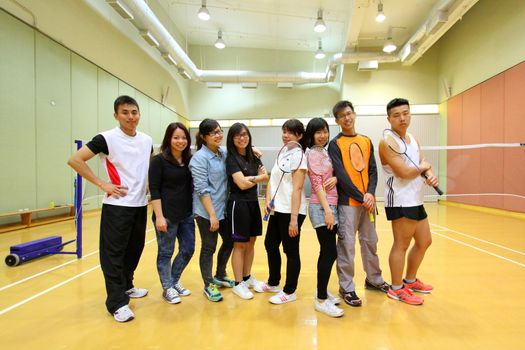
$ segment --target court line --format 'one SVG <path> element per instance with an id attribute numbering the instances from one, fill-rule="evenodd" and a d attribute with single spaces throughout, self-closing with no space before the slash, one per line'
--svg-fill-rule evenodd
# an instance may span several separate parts
<path id="1" fill-rule="evenodd" d="M 76 275 L 51 287 L 32 296 L 23 300 L 4 309 L 0 311 L 0 316 L 7 312 L 12 310 L 33 300 L 70 282 L 86 274 L 95 270 L 96 269 L 100 268 L 100 264 L 93 267 Z M 144 243 L 147 245 L 157 239 L 155 238 Z"/>
<path id="2" fill-rule="evenodd" d="M 525 268 L 525 264 L 523 264 L 513 260 L 499 255 L 488 251 L 484 249 L 480 248 L 477 247 L 461 241 L 447 236 L 436 232 L 431 232 L 434 234 L 450 240 L 460 244 L 471 248 L 487 254 L 501 259 L 512 263 Z"/>
<path id="3" fill-rule="evenodd" d="M 2 287 L 0 287 L 0 292 L 7 289 L 30 280 L 37 277 L 41 276 L 45 274 L 53 271 L 70 264 L 91 256 L 98 253 L 100 251 L 98 250 L 92 252 L 85 255 L 83 255 L 81 259 L 75 259 L 56 266 L 33 275 L 27 277 L 23 279 Z M 149 244 L 152 241 L 157 239 L 155 238 L 145 243 L 145 244 Z M 148 232 L 152 231 L 155 229 L 150 229 L 145 232 Z"/>
<path id="4" fill-rule="evenodd" d="M 430 224 L 431 226 L 435 226 L 441 229 L 442 230 L 446 230 L 478 241 L 491 245 L 498 247 L 502 249 L 510 251 L 521 255 L 525 255 L 525 253 L 517 250 L 512 249 L 502 245 L 495 243 L 469 235 L 465 233 L 448 228 L 447 227 L 431 223 Z"/>

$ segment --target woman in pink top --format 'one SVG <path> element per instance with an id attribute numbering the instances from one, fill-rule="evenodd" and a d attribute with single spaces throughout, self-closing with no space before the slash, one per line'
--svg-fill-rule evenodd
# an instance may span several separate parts
<path id="1" fill-rule="evenodd" d="M 336 306 L 341 300 L 327 292 L 327 287 L 333 265 L 337 257 L 336 242 L 336 237 L 338 224 L 337 203 L 338 196 L 336 186 L 337 180 L 333 174 L 332 165 L 327 153 L 323 149 L 329 141 L 329 128 L 327 122 L 322 118 L 313 118 L 307 125 L 304 139 L 306 147 L 321 149 L 327 158 L 322 169 L 322 173 L 313 169 L 314 154 L 306 155 L 309 161 L 308 169 L 311 185 L 311 193 L 309 209 L 309 215 L 312 225 L 315 229 L 320 246 L 320 252 L 317 264 L 317 292 L 315 304 L 315 309 L 332 317 L 339 317 L 343 315 L 344 311 Z M 308 152 L 320 152 L 315 149 Z"/>

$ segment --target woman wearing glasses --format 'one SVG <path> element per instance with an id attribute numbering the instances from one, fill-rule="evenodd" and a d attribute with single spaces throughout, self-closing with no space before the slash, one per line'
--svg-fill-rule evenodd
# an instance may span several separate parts
<path id="1" fill-rule="evenodd" d="M 197 152 L 193 156 L 189 165 L 193 179 L 193 211 L 199 230 L 201 238 L 201 248 L 199 261 L 201 273 L 204 283 L 204 294 L 211 301 L 217 302 L 223 299 L 217 287 L 234 287 L 234 281 L 226 277 L 226 268 L 233 246 L 233 241 L 226 227 L 225 212 L 228 188 L 225 164 L 226 154 L 220 147 L 223 137 L 223 132 L 218 122 L 212 119 L 205 119 L 200 124 L 196 139 Z M 222 237 L 222 242 L 217 255 L 217 262 L 216 275 L 212 277 L 213 257 L 216 249 L 218 233 Z"/>
<path id="2" fill-rule="evenodd" d="M 241 123 L 235 123 L 229 130 L 227 138 L 227 148 L 228 154 L 226 162 L 226 170 L 228 177 L 230 193 L 227 205 L 227 221 L 234 244 L 232 258 L 232 264 L 235 280 L 234 293 L 243 299 L 253 299 L 253 294 L 248 287 L 256 287 L 258 283 L 254 276 L 251 276 L 251 269 L 254 257 L 254 248 L 256 237 L 262 235 L 262 225 L 261 214 L 257 194 L 257 184 L 268 181 L 269 177 L 260 159 L 255 156 L 252 148 L 251 135 L 246 125 Z"/>

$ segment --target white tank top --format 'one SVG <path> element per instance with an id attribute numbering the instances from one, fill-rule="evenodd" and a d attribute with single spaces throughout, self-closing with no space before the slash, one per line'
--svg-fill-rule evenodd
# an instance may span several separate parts
<path id="1" fill-rule="evenodd" d="M 385 195 L 384 199 L 385 203 L 385 207 L 411 207 L 423 205 L 423 198 L 422 189 L 424 184 L 424 180 L 421 176 L 411 179 L 403 179 L 396 176 L 389 165 L 382 165 L 385 182 Z M 410 139 L 410 143 L 407 144 L 407 149 L 406 154 L 417 164 L 419 164 L 420 154 L 418 144 L 411 134 L 406 133 Z M 402 156 L 407 166 L 415 168 L 414 164 L 403 155 Z M 400 146 L 402 146 L 399 139 Z"/>

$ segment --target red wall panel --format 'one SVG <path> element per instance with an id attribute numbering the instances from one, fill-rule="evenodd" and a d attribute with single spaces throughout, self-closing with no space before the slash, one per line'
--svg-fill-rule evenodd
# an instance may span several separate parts
<path id="1" fill-rule="evenodd" d="M 524 62 L 448 100 L 448 145 L 488 143 L 525 143 L 525 62 Z M 449 200 L 521 212 L 525 211 L 525 147 L 518 148 L 483 148 L 478 150 L 448 151 L 447 168 L 447 193 L 504 193 L 504 196 L 450 197 Z"/>

